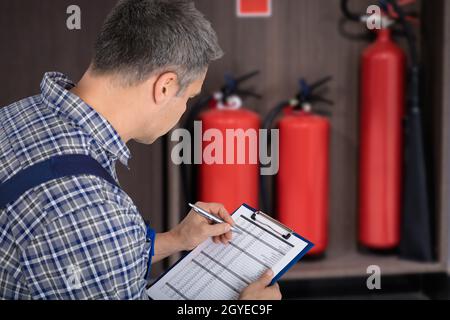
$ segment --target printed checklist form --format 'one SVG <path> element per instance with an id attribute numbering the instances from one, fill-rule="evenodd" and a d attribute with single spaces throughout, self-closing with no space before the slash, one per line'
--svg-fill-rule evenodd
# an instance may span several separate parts
<path id="1" fill-rule="evenodd" d="M 147 291 L 148 296 L 155 300 L 237 300 L 241 292 L 250 284 L 260 278 L 262 274 L 271 268 L 275 275 L 272 281 L 274 283 L 314 245 L 274 219 L 244 204 L 232 215 L 237 227 L 243 234 L 234 233 L 232 241 L 228 244 L 216 244 L 210 239 L 204 242 L 180 260 L 171 268 L 154 282 Z"/>

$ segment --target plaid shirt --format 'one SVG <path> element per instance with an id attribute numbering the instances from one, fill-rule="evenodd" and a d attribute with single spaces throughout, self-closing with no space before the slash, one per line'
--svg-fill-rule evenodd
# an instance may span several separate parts
<path id="1" fill-rule="evenodd" d="M 52 180 L 28 191 L 0 212 L 0 298 L 7 299 L 136 299 L 145 298 L 147 264 L 149 257 L 149 244 L 146 240 L 146 226 L 137 209 L 127 194 L 115 186 L 95 176 L 82 175 Z M 129 149 L 106 119 L 68 90 L 74 87 L 73 83 L 61 73 L 46 73 L 41 84 L 41 93 L 0 109 L 0 183 L 5 182 L 19 171 L 56 155 L 71 154 L 82 154 L 92 156 L 117 180 L 115 169 L 116 159 L 126 166 L 130 157 Z"/>

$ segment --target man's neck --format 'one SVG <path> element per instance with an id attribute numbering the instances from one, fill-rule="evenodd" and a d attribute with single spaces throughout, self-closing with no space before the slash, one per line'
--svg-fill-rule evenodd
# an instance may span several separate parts
<path id="1" fill-rule="evenodd" d="M 74 88 L 69 90 L 80 98 L 106 119 L 113 127 L 117 131 L 123 142 L 127 143 L 133 136 L 130 116 L 132 115 L 128 107 L 126 101 L 131 101 L 125 98 L 127 95 L 122 88 L 115 87 L 112 85 L 110 80 L 105 77 L 94 77 L 88 71 Z"/>

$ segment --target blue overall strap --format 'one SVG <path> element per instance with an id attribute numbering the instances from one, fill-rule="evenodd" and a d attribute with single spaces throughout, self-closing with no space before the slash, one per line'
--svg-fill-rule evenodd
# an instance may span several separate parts
<path id="1" fill-rule="evenodd" d="M 146 278 L 147 278 L 150 272 L 151 268 L 152 257 L 154 256 L 154 245 L 156 237 L 156 233 L 147 223 L 146 225 L 146 236 L 147 242 L 151 242 L 150 248 L 149 250 L 149 254 L 147 267 L 147 271 L 145 277 Z"/>
<path id="2" fill-rule="evenodd" d="M 96 160 L 89 156 L 85 155 L 66 155 L 56 156 L 44 161 L 35 164 L 19 172 L 9 179 L 0 185 L 0 209 L 4 209 L 6 205 L 16 200 L 27 191 L 46 182 L 60 178 L 78 175 L 93 175 L 101 178 L 119 187 L 114 179 Z"/>
<path id="3" fill-rule="evenodd" d="M 4 209 L 9 203 L 12 203 L 27 191 L 42 184 L 56 179 L 70 176 L 85 175 L 92 175 L 103 179 L 120 188 L 120 187 L 108 171 L 101 166 L 96 160 L 89 156 L 73 154 L 74 155 L 66 155 L 56 156 L 44 161 L 35 164 L 19 172 L 9 179 L 0 185 L 0 209 Z M 155 231 L 147 225 L 146 236 L 146 240 L 151 242 L 148 264 L 146 273 L 148 274 L 151 266 L 151 259 L 154 254 L 154 249 Z"/>

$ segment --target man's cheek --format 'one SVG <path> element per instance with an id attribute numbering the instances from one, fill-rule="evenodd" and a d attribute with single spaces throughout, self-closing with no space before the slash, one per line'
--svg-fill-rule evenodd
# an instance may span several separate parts
<path id="1" fill-rule="evenodd" d="M 181 110 L 180 115 L 180 117 L 185 113 L 187 108 L 185 104 Z"/>
<path id="2" fill-rule="evenodd" d="M 177 120 L 176 118 L 177 122 L 178 122 L 181 117 L 182 117 L 186 110 L 186 105 L 182 105 L 181 107 L 177 108 L 177 113 L 176 111 Z"/>

